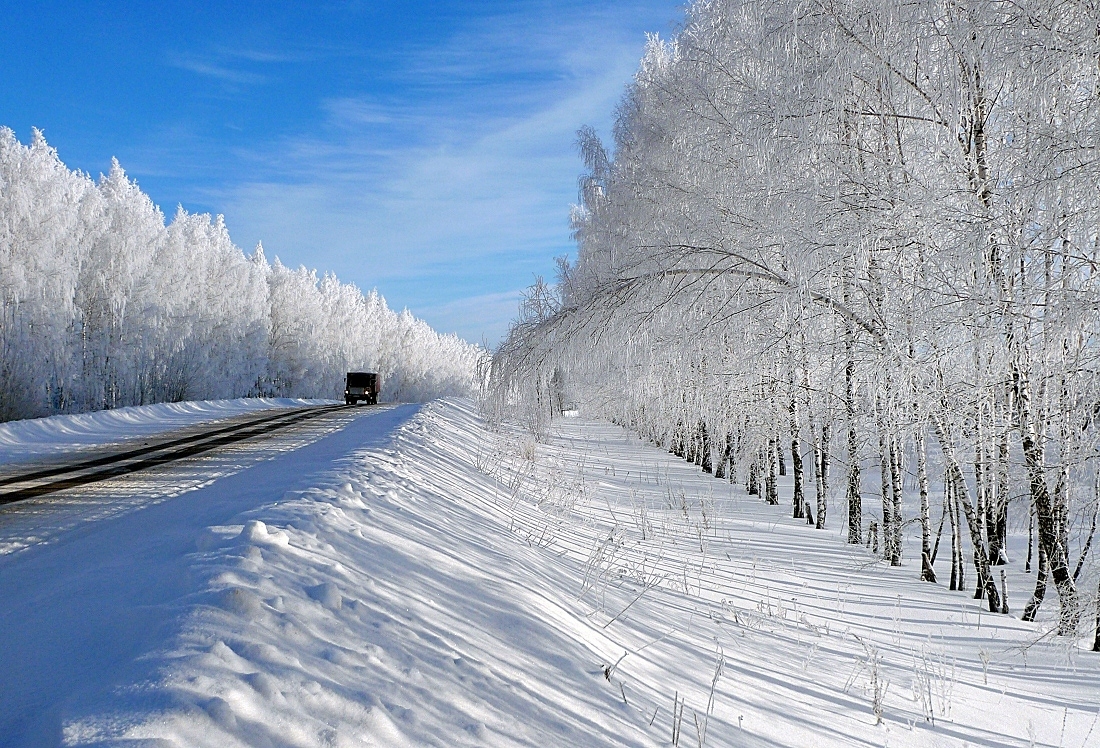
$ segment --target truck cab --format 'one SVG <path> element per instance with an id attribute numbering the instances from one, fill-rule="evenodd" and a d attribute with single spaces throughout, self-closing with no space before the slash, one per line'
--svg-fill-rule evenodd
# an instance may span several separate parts
<path id="1" fill-rule="evenodd" d="M 380 385 L 380 378 L 377 373 L 369 372 L 348 372 L 346 376 L 346 383 L 344 395 L 346 405 L 354 405 L 361 401 L 372 405 L 377 404 Z"/>

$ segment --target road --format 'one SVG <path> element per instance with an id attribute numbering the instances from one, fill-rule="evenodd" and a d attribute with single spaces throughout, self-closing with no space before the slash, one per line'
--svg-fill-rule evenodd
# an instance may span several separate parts
<path id="1" fill-rule="evenodd" d="M 417 412 L 419 405 L 390 407 L 330 408 L 275 429 L 223 444 L 221 438 L 262 424 L 233 423 L 233 431 L 217 432 L 228 424 L 208 424 L 200 434 L 168 435 L 116 452 L 124 458 L 90 467 L 86 464 L 110 455 L 84 456 L 77 472 L 136 464 L 158 455 L 180 454 L 144 469 L 12 503 L 0 510 L 0 708 L 0 746 L 62 745 L 61 726 L 69 709 L 102 699 L 120 685 L 142 677 L 141 656 L 169 638 L 183 610 L 196 603 L 187 564 L 207 527 L 225 524 L 241 513 L 310 486 L 311 477 L 331 470 L 363 448 L 384 444 L 394 429 Z M 30 483 L 62 480 L 67 472 L 30 478 Z M 61 471 L 64 466 L 54 465 L 29 472 Z M 28 484 L 10 481 L 3 487 L 9 491 Z M 184 456 L 184 452 L 203 445 L 210 448 Z"/>
<path id="2" fill-rule="evenodd" d="M 182 433 L 167 433 L 132 444 L 119 445 L 103 450 L 101 454 L 52 461 L 39 465 L 15 464 L 0 473 L 0 505 L 7 504 L 79 487 L 188 458 L 231 444 L 269 434 L 312 419 L 323 417 L 350 406 L 326 406 L 286 409 L 258 416 L 253 414 L 201 424 Z"/>
<path id="3" fill-rule="evenodd" d="M 348 422 L 394 406 L 350 407 L 339 405 L 252 412 L 86 450 L 70 456 L 54 456 L 40 460 L 0 465 L 0 557 L 51 540 L 82 525 L 124 514 L 192 491 L 282 453 L 293 451 L 344 427 Z"/>

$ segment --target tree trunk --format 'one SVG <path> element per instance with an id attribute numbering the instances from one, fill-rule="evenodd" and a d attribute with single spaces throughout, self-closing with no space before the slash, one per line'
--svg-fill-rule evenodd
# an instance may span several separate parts
<path id="1" fill-rule="evenodd" d="M 1034 621 L 1038 611 L 1045 597 L 1049 567 L 1049 560 L 1041 543 L 1038 549 L 1038 563 L 1035 587 L 1031 598 L 1025 607 L 1022 618 L 1025 621 Z"/>
<path id="2" fill-rule="evenodd" d="M 1080 616 L 1079 598 L 1069 570 L 1067 551 L 1062 541 L 1062 530 L 1059 526 L 1045 480 L 1042 450 L 1036 438 L 1030 410 L 1030 384 L 1018 364 L 1014 368 L 1014 376 L 1016 383 L 1016 396 L 1023 453 L 1029 480 L 1030 491 L 1035 514 L 1040 551 L 1046 555 L 1050 573 L 1058 593 L 1061 607 L 1059 634 L 1070 634 L 1076 631 Z"/>
<path id="3" fill-rule="evenodd" d="M 677 424 L 673 431 L 670 448 L 670 452 L 676 456 L 681 458 L 685 458 L 685 445 L 686 439 L 682 420 L 677 422 Z"/>
<path id="4" fill-rule="evenodd" d="M 979 519 L 984 539 L 987 525 L 988 481 L 985 460 L 985 440 L 984 413 L 980 401 L 976 409 L 975 420 L 976 426 L 974 468 L 976 513 Z M 979 572 L 974 593 L 974 599 L 981 599 L 984 595 L 984 580 Z"/>
<path id="5" fill-rule="evenodd" d="M 779 505 L 777 482 L 778 459 L 777 456 L 777 440 L 773 438 L 768 440 L 765 485 L 765 489 L 766 493 L 765 498 L 766 503 L 773 505 Z"/>
<path id="6" fill-rule="evenodd" d="M 880 457 L 880 484 L 882 503 L 882 535 L 884 558 L 894 566 L 893 531 L 893 504 L 891 486 L 891 467 L 887 442 L 884 430 L 880 425 L 879 445 Z"/>
<path id="7" fill-rule="evenodd" d="M 921 544 L 921 580 L 934 583 L 937 581 L 932 564 L 932 552 L 930 538 L 929 482 L 927 472 L 927 462 L 924 428 L 919 428 L 916 437 L 917 469 L 918 485 L 920 500 L 920 518 L 922 539 Z"/>
<path id="8" fill-rule="evenodd" d="M 931 557 L 929 563 L 934 569 L 934 564 L 938 556 L 938 550 L 942 536 L 943 527 L 948 514 L 948 510 L 950 503 L 950 489 L 949 485 L 945 484 L 944 499 L 941 515 L 941 519 L 938 528 L 935 542 L 932 547 Z"/>
<path id="9" fill-rule="evenodd" d="M 709 433 L 704 420 L 699 420 L 699 430 L 701 435 L 700 444 L 700 458 L 699 463 L 705 473 L 713 473 L 712 462 L 712 447 Z"/>
<path id="10" fill-rule="evenodd" d="M 1096 652 L 1100 652 L 1100 588 L 1098 588 L 1097 595 L 1097 612 L 1095 633 L 1092 651 Z"/>
<path id="11" fill-rule="evenodd" d="M 716 479 L 725 479 L 727 467 L 731 461 L 732 445 L 732 432 L 726 431 L 724 442 L 718 462 L 715 466 L 714 475 Z"/>
<path id="12" fill-rule="evenodd" d="M 846 486 L 846 499 L 848 510 L 848 544 L 859 544 L 861 539 L 862 515 L 860 488 L 860 473 L 856 424 L 854 385 L 855 368 L 853 344 L 851 339 L 853 334 L 849 331 L 845 343 L 847 359 L 845 367 L 846 409 L 848 424 L 847 444 L 848 470 Z"/>
<path id="13" fill-rule="evenodd" d="M 949 585 L 949 591 L 956 591 L 962 589 L 962 570 L 960 562 L 961 556 L 961 551 L 959 547 L 960 539 L 958 528 L 958 506 L 952 484 L 947 480 L 945 474 L 945 491 L 947 495 L 945 509 L 949 515 L 951 535 L 951 569 Z"/>
<path id="14" fill-rule="evenodd" d="M 729 458 L 728 469 L 728 480 L 732 485 L 738 481 L 738 468 L 741 440 L 741 434 L 738 430 L 736 437 L 727 434 L 727 441 Z M 732 437 L 737 441 L 730 441 Z"/>
<path id="15" fill-rule="evenodd" d="M 1028 548 L 1027 557 L 1025 563 L 1025 573 L 1030 573 L 1031 571 L 1034 547 L 1034 508 L 1029 506 L 1029 521 Z"/>
<path id="16" fill-rule="evenodd" d="M 789 403 L 789 407 L 791 438 L 791 450 L 794 486 L 793 491 L 793 518 L 800 519 L 805 517 L 804 477 L 800 438 L 800 424 L 797 403 L 793 393 L 794 385 L 794 376 L 792 372 L 791 379 L 792 394 Z"/>
<path id="17" fill-rule="evenodd" d="M 892 513 L 893 521 L 892 534 L 893 554 L 891 561 L 891 566 L 900 566 L 902 558 L 902 530 L 903 526 L 902 499 L 903 484 L 902 477 L 902 458 L 900 445 L 896 434 L 891 434 L 889 441 L 891 469 Z"/>
<path id="18" fill-rule="evenodd" d="M 962 539 L 962 516 L 961 505 L 956 491 L 952 489 L 952 526 L 954 534 L 952 549 L 954 554 L 953 561 L 957 569 L 957 584 L 955 589 L 962 592 L 965 582 L 965 565 L 963 560 Z"/>
<path id="19" fill-rule="evenodd" d="M 997 440 L 995 474 L 993 496 L 987 522 L 987 534 L 989 541 L 990 563 L 996 566 L 1008 564 L 1006 543 L 1007 539 L 1008 489 L 1008 468 L 1009 446 L 1007 428 L 1002 428 Z"/>
<path id="20" fill-rule="evenodd" d="M 816 470 L 816 491 L 817 507 L 815 528 L 820 529 L 825 529 L 827 509 L 827 497 L 829 456 L 829 423 L 823 423 L 821 431 L 821 442 L 820 453 L 818 457 L 818 466 Z"/>
<path id="21" fill-rule="evenodd" d="M 1000 612 L 1001 608 L 1000 592 L 989 570 L 988 554 L 983 541 L 979 519 L 969 498 L 969 490 L 951 444 L 948 440 L 946 429 L 940 415 L 934 412 L 931 417 L 945 460 L 948 476 L 964 514 L 974 550 L 974 557 L 977 574 L 983 581 L 990 612 Z"/>

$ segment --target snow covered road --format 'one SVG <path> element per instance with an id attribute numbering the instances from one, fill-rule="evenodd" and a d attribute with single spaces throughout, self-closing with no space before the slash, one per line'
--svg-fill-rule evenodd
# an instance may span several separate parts
<path id="1" fill-rule="evenodd" d="M 196 461 L 201 476 L 191 481 L 209 484 L 153 504 L 141 480 L 129 497 L 141 504 L 129 511 L 68 527 L 54 510 L 33 519 L 7 520 L 2 527 L 10 534 L 24 533 L 29 525 L 48 540 L 0 556 L 0 728 L 0 743 L 7 745 L 53 745 L 61 742 L 61 726 L 67 713 L 109 700 L 113 687 L 133 682 L 145 668 L 139 656 L 170 637 L 190 602 L 188 558 L 204 528 L 225 523 L 241 512 L 277 500 L 288 491 L 308 486 L 311 476 L 330 469 L 356 450 L 386 441 L 395 427 L 416 413 L 418 406 L 401 406 L 387 411 L 356 411 L 345 427 L 307 445 L 265 442 L 265 451 L 241 471 L 209 482 L 225 469 L 225 456 Z M 66 532 L 49 533 L 60 522 Z M 270 449 L 283 450 L 271 458 Z"/>
<path id="2" fill-rule="evenodd" d="M 340 428 L 360 413 L 324 402 L 290 401 L 295 407 L 282 407 L 240 408 L 246 401 L 225 401 L 213 403 L 186 403 L 180 418 L 168 418 L 159 428 L 175 423 L 171 431 L 154 430 L 161 406 L 133 407 L 122 425 L 111 413 L 96 413 L 91 428 L 78 432 L 84 441 L 67 455 L 57 448 L 71 441 L 74 429 L 64 420 L 84 421 L 86 416 L 52 417 L 49 429 L 35 429 L 36 421 L 11 423 L 15 450 L 23 454 L 23 460 L 0 465 L 0 556 L 47 541 L 78 526 L 134 510 L 198 488 L 280 453 L 292 451 Z M 238 412 L 235 416 L 210 419 L 212 412 L 224 415 L 226 410 Z M 31 460 L 36 445 L 42 456 Z"/>
<path id="3" fill-rule="evenodd" d="M 284 398 L 240 398 L 231 400 L 185 402 L 129 407 L 86 413 L 0 423 L 0 466 L 52 458 L 68 459 L 112 447 L 122 446 L 127 442 L 169 433 L 177 433 L 213 422 L 267 411 L 330 404 L 337 401 Z"/>

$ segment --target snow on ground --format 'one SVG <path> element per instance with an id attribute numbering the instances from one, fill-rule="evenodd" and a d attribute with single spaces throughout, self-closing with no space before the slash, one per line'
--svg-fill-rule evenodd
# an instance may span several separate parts
<path id="1" fill-rule="evenodd" d="M 286 452 L 294 451 L 342 428 L 363 413 L 355 409 L 341 409 L 285 428 L 224 446 L 190 459 L 172 462 L 122 478 L 92 483 L 74 491 L 50 494 L 4 506 L 0 510 L 0 557 L 37 545 L 48 544 L 82 527 L 145 508 L 206 486 Z M 31 448 L 33 439 L 25 439 L 20 443 L 25 449 L 22 461 L 0 465 L 0 479 L 52 464 L 62 464 L 70 461 L 55 453 L 60 441 L 46 441 L 44 445 L 45 458 L 36 458 Z M 85 430 L 83 436 L 89 439 L 96 438 L 101 444 L 81 448 L 79 457 L 86 458 L 117 453 L 134 446 L 132 434 L 125 428 L 119 430 L 132 439 L 122 441 L 101 422 L 100 428 Z M 191 422 L 184 416 L 180 429 L 139 440 L 144 444 L 206 433 L 216 426 L 208 422 Z M 182 412 L 196 414 L 225 413 L 224 403 L 182 403 Z M 244 423 L 254 420 L 255 407 L 241 414 L 216 419 L 218 428 L 230 423 Z M 74 428 L 57 429 L 56 424 L 39 432 L 75 432 Z M 126 418 L 128 422 L 153 423 L 146 413 L 142 418 Z M 288 403 L 298 406 L 309 401 L 271 401 L 280 407 Z M 83 416 L 63 416 L 43 420 L 67 419 L 78 420 Z"/>
<path id="2" fill-rule="evenodd" d="M 549 445 L 509 430 L 486 432 L 467 401 L 447 401 L 362 415 L 334 434 L 182 496 L 0 560 L 0 733 L 9 745 L 160 746 L 535 746 L 777 746 L 1100 746 L 1098 656 L 1045 634 L 1049 626 L 983 613 L 969 594 L 917 582 L 914 565 L 889 570 L 832 531 L 817 531 L 709 476 L 611 425 L 576 419 L 559 422 Z"/>
<path id="3" fill-rule="evenodd" d="M 61 454 L 68 455 L 78 450 L 118 443 L 125 440 L 143 437 L 262 409 L 298 407 L 332 403 L 336 401 L 281 398 L 241 398 L 228 400 L 169 403 L 128 407 L 75 415 L 64 415 L 0 423 L 0 465 Z"/>

